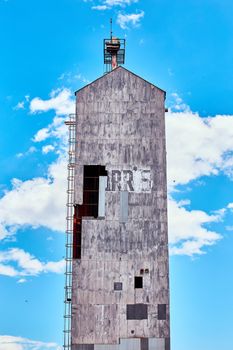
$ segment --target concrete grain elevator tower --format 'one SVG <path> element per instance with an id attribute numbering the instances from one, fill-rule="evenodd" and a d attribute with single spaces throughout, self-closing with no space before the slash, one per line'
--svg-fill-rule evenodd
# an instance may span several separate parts
<path id="1" fill-rule="evenodd" d="M 64 348 L 68 350 L 170 350 L 169 309 L 169 279 L 168 256 L 166 172 L 165 131 L 165 92 L 159 88 L 121 66 L 124 62 L 125 41 L 111 37 L 104 40 L 104 59 L 108 72 L 96 80 L 76 92 L 76 115 L 67 123 L 70 128 L 70 150 L 68 202 L 66 293 L 65 298 L 65 341 Z"/>

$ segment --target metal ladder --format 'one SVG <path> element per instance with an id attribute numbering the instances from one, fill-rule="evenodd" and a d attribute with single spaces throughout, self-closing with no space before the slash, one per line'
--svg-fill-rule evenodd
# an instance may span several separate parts
<path id="1" fill-rule="evenodd" d="M 67 193 L 67 199 L 66 234 L 66 255 L 65 262 L 66 260 L 65 279 L 65 292 L 64 303 L 65 307 L 64 314 L 64 344 L 63 346 L 64 350 L 71 350 L 71 324 L 72 284 L 72 261 L 73 249 L 72 250 L 73 243 L 73 227 L 74 205 L 74 186 L 75 164 L 75 148 L 76 114 L 69 114 L 69 120 L 64 123 L 68 126 L 69 133 L 68 144 L 68 175 L 67 180 L 68 184 Z"/>

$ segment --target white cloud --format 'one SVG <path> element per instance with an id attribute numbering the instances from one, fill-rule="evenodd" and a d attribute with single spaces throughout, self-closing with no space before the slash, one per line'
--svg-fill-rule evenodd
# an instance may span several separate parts
<path id="1" fill-rule="evenodd" d="M 75 109 L 74 99 L 73 94 L 69 89 L 65 88 L 64 89 L 60 89 L 54 90 L 50 93 L 50 99 L 44 100 L 38 97 L 33 98 L 30 103 L 30 111 L 33 113 L 46 112 L 50 110 L 55 110 L 56 114 L 59 115 L 66 115 L 72 113 L 74 113 Z"/>
<path id="2" fill-rule="evenodd" d="M 45 145 L 47 146 L 43 146 L 42 149 L 42 153 L 46 154 L 50 152 L 54 151 L 55 147 L 52 145 Z"/>
<path id="3" fill-rule="evenodd" d="M 78 72 L 73 72 L 69 71 L 71 72 L 65 72 L 60 75 L 58 79 L 58 80 L 62 80 L 69 84 L 76 84 L 77 82 L 77 80 L 82 82 L 86 84 L 88 84 L 90 81 L 82 74 Z M 105 10 L 101 7 L 106 7 L 101 5 L 99 6 L 95 6 L 97 10 Z"/>
<path id="4" fill-rule="evenodd" d="M 209 215 L 203 211 L 197 210 L 192 210 L 188 211 L 184 206 L 188 202 L 180 202 L 178 203 L 171 199 L 168 202 L 168 212 L 169 242 L 171 246 L 170 250 L 171 254 L 178 255 L 185 255 L 204 254 L 203 248 L 206 246 L 210 246 L 214 244 L 221 239 L 221 235 L 207 228 L 208 224 L 220 221 L 223 217 L 224 211 L 220 211 L 213 215 Z"/>
<path id="5" fill-rule="evenodd" d="M 124 29 L 128 29 L 128 25 L 133 25 L 131 26 L 136 27 L 140 25 L 140 21 L 144 16 L 144 11 L 142 11 L 139 13 L 125 14 L 119 13 L 117 17 L 117 22 L 123 30 Z"/>
<path id="6" fill-rule="evenodd" d="M 30 179 L 32 180 L 21 181 L 17 179 L 12 179 L 12 189 L 4 194 L 4 195 L 0 200 L 0 227 L 1 239 L 15 232 L 18 227 L 27 226 L 37 227 L 42 226 L 46 227 L 52 230 L 61 231 L 65 232 L 65 219 L 66 197 L 66 174 L 67 164 L 66 159 L 60 157 L 57 161 L 50 165 L 48 170 L 48 174 L 46 178 L 41 177 Z"/>
<path id="7" fill-rule="evenodd" d="M 22 284 L 26 282 L 27 280 L 24 278 L 20 278 L 17 282 L 17 283 Z"/>
<path id="8" fill-rule="evenodd" d="M 49 138 L 54 138 L 58 140 L 59 142 L 58 146 L 59 150 L 63 152 L 63 154 L 65 154 L 67 150 L 67 143 L 68 131 L 67 127 L 64 122 L 67 118 L 60 117 L 56 116 L 53 120 L 51 124 L 50 124 L 45 128 L 40 129 L 34 136 L 32 140 L 35 142 L 40 142 L 44 141 Z M 44 153 L 49 150 L 49 151 L 53 150 L 51 148 L 55 146 L 49 145 L 51 147 L 45 148 L 48 146 L 44 146 L 42 150 Z"/>
<path id="9" fill-rule="evenodd" d="M 32 146 L 28 149 L 27 153 L 30 154 L 35 153 L 37 151 L 36 147 Z"/>
<path id="10" fill-rule="evenodd" d="M 22 153 L 17 153 L 16 156 L 17 158 L 21 158 L 21 157 L 29 155 L 36 152 L 37 151 L 36 147 L 32 146 L 24 153 L 20 152 Z"/>
<path id="11" fill-rule="evenodd" d="M 21 152 L 19 153 L 18 154 L 17 152 L 16 157 L 19 158 L 23 157 L 24 154 Z"/>
<path id="12" fill-rule="evenodd" d="M 28 105 L 30 97 L 29 95 L 25 95 L 24 98 L 25 99 L 17 103 L 18 104 L 14 107 L 12 108 L 15 110 L 25 109 L 25 104 Z"/>
<path id="13" fill-rule="evenodd" d="M 92 9 L 95 10 L 106 10 L 110 9 L 115 6 L 124 7 L 125 7 L 134 3 L 138 2 L 138 0 L 104 0 L 98 5 L 92 6 Z"/>
<path id="14" fill-rule="evenodd" d="M 11 231 L 7 229 L 5 225 L 0 221 L 0 240 L 3 240 L 4 239 L 11 234 Z"/>
<path id="15" fill-rule="evenodd" d="M 34 137 L 33 141 L 38 142 L 43 141 L 49 137 L 58 139 L 56 152 L 59 158 L 49 166 L 47 176 L 34 178 L 24 181 L 17 179 L 12 179 L 12 188 L 4 194 L 0 200 L 0 239 L 4 239 L 8 236 L 14 235 L 18 228 L 28 226 L 35 227 L 43 226 L 56 231 L 65 232 L 66 200 L 67 174 L 67 141 L 68 131 L 67 127 L 64 123 L 65 118 L 57 116 L 55 116 L 52 123 L 45 128 L 38 131 Z M 46 145 L 42 149 L 44 153 L 51 151 L 54 146 L 50 145 Z M 58 95 L 56 91 L 51 94 L 51 99 Z M 35 148 L 31 147 L 30 152 Z M 14 274 L 13 269 L 10 273 Z M 2 269 L 6 269 L 3 265 Z"/>
<path id="16" fill-rule="evenodd" d="M 39 130 L 34 136 L 33 141 L 35 142 L 39 142 L 43 141 L 49 137 L 49 132 L 48 128 L 43 128 Z"/>
<path id="17" fill-rule="evenodd" d="M 109 6 L 111 7 L 115 6 L 119 6 L 124 7 L 122 6 L 130 5 L 130 4 L 138 2 L 138 0 L 105 0 L 105 2 L 104 3 Z"/>
<path id="18" fill-rule="evenodd" d="M 177 93 L 171 93 L 170 98 L 171 96 L 171 108 L 173 112 L 191 112 L 190 108 Z"/>
<path id="19" fill-rule="evenodd" d="M 12 108 L 15 110 L 25 109 L 25 104 L 24 106 L 25 102 L 23 101 L 19 102 L 18 102 L 16 106 Z"/>
<path id="20" fill-rule="evenodd" d="M 0 251 L 0 274 L 12 277 L 27 276 L 35 276 L 42 273 L 50 273 L 48 272 L 57 273 L 63 273 L 64 271 L 65 261 L 63 260 L 55 262 L 42 262 L 29 253 L 21 249 L 17 248 L 13 248 L 6 251 Z M 22 283 L 26 281 L 24 279 L 20 279 L 17 283 Z M 13 267 L 11 263 L 16 264 L 16 267 Z"/>
<path id="21" fill-rule="evenodd" d="M 43 350 L 47 349 L 56 350 L 62 350 L 62 347 L 55 343 L 51 342 L 47 343 L 39 341 L 35 341 L 25 338 L 13 336 L 5 335 L 1 335 L 0 338 L 0 350 Z"/>
<path id="22" fill-rule="evenodd" d="M 50 94 L 51 99 L 47 100 L 42 100 L 41 98 L 37 97 L 33 99 L 30 104 L 30 111 L 33 113 L 46 112 L 52 109 L 55 110 L 56 115 L 53 120 L 51 124 L 37 131 L 32 140 L 35 142 L 40 142 L 44 141 L 49 138 L 58 138 L 60 143 L 59 147 L 64 150 L 64 145 L 66 148 L 67 142 L 67 127 L 64 122 L 67 118 L 67 115 L 74 113 L 75 109 L 75 103 L 73 98 L 73 94 L 70 89 L 65 89 L 59 90 L 53 90 Z M 44 146 L 42 150 L 43 153 L 47 153 L 55 149 L 52 145 Z M 84 79 L 80 74 L 80 79 Z"/>
<path id="23" fill-rule="evenodd" d="M 202 176 L 218 175 L 221 171 L 232 178 L 233 158 L 233 116 L 219 115 L 214 117 L 202 118 L 197 113 L 187 112 L 174 113 L 170 112 L 166 114 L 166 129 L 167 151 L 168 173 L 168 181 L 169 187 L 179 184 L 186 184 L 193 180 L 197 179 Z"/>
<path id="24" fill-rule="evenodd" d="M 97 6 L 92 6 L 92 9 L 95 10 L 100 10 L 101 11 L 109 9 L 109 7 L 105 5 L 95 5 Z"/>
<path id="25" fill-rule="evenodd" d="M 3 275 L 11 277 L 16 277 L 18 273 L 16 269 L 14 267 L 7 265 L 1 264 L 0 262 L 0 275 Z"/>

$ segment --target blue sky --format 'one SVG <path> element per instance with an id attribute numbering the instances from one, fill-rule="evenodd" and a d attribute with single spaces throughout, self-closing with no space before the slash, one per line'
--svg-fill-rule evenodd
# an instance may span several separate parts
<path id="1" fill-rule="evenodd" d="M 60 349 L 63 342 L 63 271 L 66 188 L 66 152 L 67 132 L 64 122 L 66 115 L 74 110 L 74 91 L 103 74 L 102 40 L 109 36 L 109 19 L 113 16 L 113 30 L 116 35 L 126 39 L 126 67 L 168 92 L 166 104 L 170 111 L 166 115 L 168 169 L 171 308 L 171 326 L 172 350 L 227 350 L 233 348 L 232 323 L 233 299 L 233 279 L 232 275 L 233 253 L 233 87 L 233 2 L 229 0 L 92 0 L 7 0 L 0 0 L 0 114 L 1 118 L 0 139 L 0 277 L 1 281 L 0 302 L 0 350 Z"/>

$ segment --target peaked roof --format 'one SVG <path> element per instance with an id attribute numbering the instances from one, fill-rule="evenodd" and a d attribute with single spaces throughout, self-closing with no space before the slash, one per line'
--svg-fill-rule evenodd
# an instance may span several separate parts
<path id="1" fill-rule="evenodd" d="M 101 79 L 104 79 L 107 75 L 112 74 L 114 74 L 115 71 L 120 70 L 124 70 L 135 76 L 140 79 L 149 84 L 155 87 L 161 91 L 166 95 L 166 91 L 160 88 L 148 81 L 136 74 L 132 72 L 124 67 L 120 66 L 118 66 L 118 67 L 111 71 L 101 76 L 90 83 L 79 89 L 75 92 L 75 95 L 80 91 L 91 85 L 97 81 Z"/>

